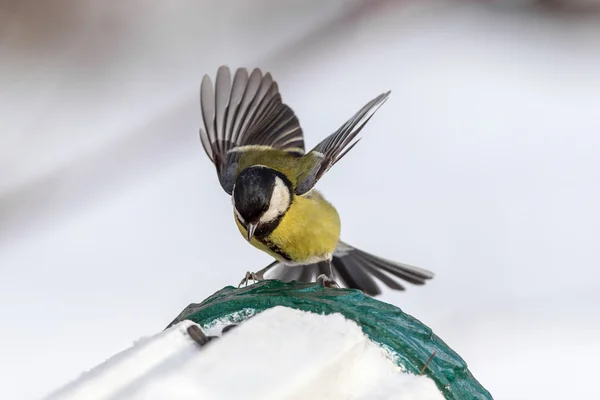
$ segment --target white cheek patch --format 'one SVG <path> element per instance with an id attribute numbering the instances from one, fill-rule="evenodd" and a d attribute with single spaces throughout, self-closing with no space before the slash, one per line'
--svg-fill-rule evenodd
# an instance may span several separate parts
<path id="1" fill-rule="evenodd" d="M 281 178 L 275 176 L 275 183 L 272 195 L 270 201 L 268 210 L 261 216 L 260 221 L 262 223 L 270 222 L 274 220 L 285 212 L 288 208 L 290 204 L 291 199 L 289 190 Z"/>

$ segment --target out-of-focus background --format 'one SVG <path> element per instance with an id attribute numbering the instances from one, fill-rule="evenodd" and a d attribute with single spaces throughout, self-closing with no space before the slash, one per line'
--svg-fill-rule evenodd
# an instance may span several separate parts
<path id="1" fill-rule="evenodd" d="M 428 325 L 467 361 L 473 373 L 497 400 L 600 398 L 595 365 L 600 353 L 600 211 L 600 1 L 374 1 L 318 0 L 192 1 L 1 0 L 0 5 L 0 316 L 0 399 L 37 399 L 141 338 L 162 330 L 188 303 L 197 302 L 271 261 L 246 243 L 233 223 L 231 206 L 199 141 L 198 87 L 204 73 L 214 75 L 219 64 L 272 71 L 285 98 L 300 118 L 309 148 L 335 129 L 372 97 L 390 88 L 392 96 L 363 131 L 363 141 L 320 182 L 320 188 L 338 208 L 343 218 L 343 239 L 369 252 L 433 270 L 438 276 L 424 287 L 413 287 L 402 293 L 386 292 L 381 299 L 396 304 Z"/>

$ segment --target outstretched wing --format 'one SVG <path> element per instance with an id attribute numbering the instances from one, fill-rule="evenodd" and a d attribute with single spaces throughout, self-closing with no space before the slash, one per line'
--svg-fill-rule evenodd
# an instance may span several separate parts
<path id="1" fill-rule="evenodd" d="M 378 109 L 388 98 L 391 92 L 381 94 L 369 102 L 364 106 L 351 118 L 347 121 L 335 132 L 327 137 L 308 153 L 305 155 L 310 161 L 312 167 L 298 177 L 298 182 L 295 191 L 298 196 L 306 193 L 311 190 L 319 179 L 338 161 L 357 144 L 360 139 L 354 140 L 358 134 Z"/>
<path id="2" fill-rule="evenodd" d="M 202 81 L 200 92 L 200 102 L 204 125 L 204 129 L 200 129 L 200 137 L 203 147 L 211 161 L 215 164 L 220 183 L 225 191 L 230 194 L 233 188 L 238 159 L 244 146 L 260 146 L 287 151 L 300 155 L 304 155 L 304 145 L 303 134 L 298 119 L 291 108 L 282 102 L 277 83 L 273 79 L 270 73 L 263 75 L 260 69 L 255 68 L 249 76 L 247 69 L 239 68 L 236 72 L 232 83 L 230 69 L 226 66 L 221 66 L 218 70 L 214 88 L 209 76 L 205 75 Z"/>
<path id="3" fill-rule="evenodd" d="M 417 285 L 423 285 L 428 280 L 433 278 L 434 274 L 430 271 L 413 266 L 384 259 L 365 252 L 340 241 L 333 256 L 332 262 L 334 275 L 333 279 L 347 287 L 361 290 L 372 297 L 378 295 L 382 292 L 375 278 L 393 290 L 405 290 L 404 286 L 397 281 L 402 280 Z M 283 281 L 289 281 L 314 282 L 317 276 L 321 274 L 329 274 L 329 267 L 327 261 L 304 266 L 286 266 L 278 262 L 272 264 L 272 269 L 265 274 L 266 279 L 277 279 Z"/>

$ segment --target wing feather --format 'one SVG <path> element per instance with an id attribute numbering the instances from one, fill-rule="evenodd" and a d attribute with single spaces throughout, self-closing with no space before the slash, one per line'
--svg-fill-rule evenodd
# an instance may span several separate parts
<path id="1" fill-rule="evenodd" d="M 238 119 L 240 112 L 241 105 L 248 83 L 248 72 L 244 69 L 238 69 L 235 73 L 231 91 L 231 96 L 228 107 L 227 122 L 225 126 L 225 131 L 227 134 L 226 141 L 231 142 L 235 142 L 236 128 L 239 128 L 239 123 Z"/>
<path id="2" fill-rule="evenodd" d="M 283 103 L 277 84 L 269 73 L 264 74 L 257 67 L 249 75 L 247 70 L 242 68 L 236 71 L 232 82 L 230 69 L 226 66 L 222 66 L 218 69 L 214 88 L 209 76 L 204 76 L 200 90 L 200 104 L 203 120 L 203 128 L 199 132 L 202 145 L 209 158 L 215 165 L 220 183 L 225 191 L 231 195 L 237 169 L 238 154 L 231 154 L 234 148 L 244 146 L 259 145 L 302 155 L 304 151 L 303 133 L 298 119 L 292 109 Z"/>
<path id="3" fill-rule="evenodd" d="M 310 170 L 299 177 L 299 182 L 296 188 L 296 194 L 301 195 L 306 193 L 311 190 L 319 179 L 350 150 L 357 144 L 360 139 L 353 141 L 366 124 L 383 103 L 387 100 L 391 92 L 389 91 L 379 95 L 370 101 L 365 105 L 351 118 L 347 121 L 335 132 L 324 139 L 305 156 L 311 160 L 316 160 Z"/>
<path id="4" fill-rule="evenodd" d="M 212 162 L 214 162 L 214 149 L 212 144 L 217 142 L 214 125 L 215 117 L 214 91 L 209 77 L 205 76 L 202 81 L 201 87 L 200 102 L 205 130 L 201 132 L 202 144 L 208 144 L 204 147 Z"/>

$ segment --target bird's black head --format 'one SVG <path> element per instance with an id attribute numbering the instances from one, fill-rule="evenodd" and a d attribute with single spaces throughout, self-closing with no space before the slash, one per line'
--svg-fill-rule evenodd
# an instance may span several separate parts
<path id="1" fill-rule="evenodd" d="M 264 166 L 254 166 L 245 169 L 238 174 L 233 192 L 232 199 L 237 217 L 249 232 L 249 239 L 251 238 L 253 229 L 249 229 L 248 225 L 251 224 L 255 230 L 257 227 L 260 231 L 260 225 L 271 223 L 278 220 L 288 209 L 292 200 L 292 185 L 288 178 L 280 172 Z"/>

